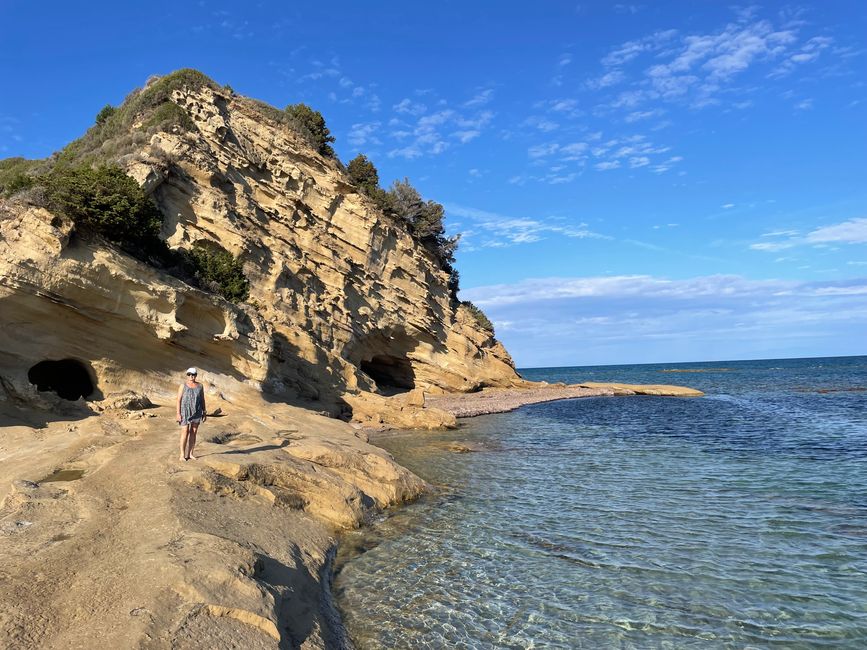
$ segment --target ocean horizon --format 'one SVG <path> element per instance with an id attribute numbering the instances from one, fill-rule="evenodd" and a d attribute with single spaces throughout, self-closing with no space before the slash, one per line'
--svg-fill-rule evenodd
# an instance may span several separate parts
<path id="1" fill-rule="evenodd" d="M 519 369 L 526 379 L 551 382 L 610 381 L 688 385 L 706 392 L 703 398 L 632 397 L 575 399 L 523 407 L 517 411 L 462 420 L 457 430 L 440 432 L 403 431 L 386 433 L 372 440 L 437 488 L 433 494 L 383 517 L 370 528 L 346 535 L 333 588 L 350 634 L 359 648 L 544 648 L 864 647 L 867 629 L 867 356 L 853 356 Z M 455 443 L 472 453 L 454 453 Z"/>

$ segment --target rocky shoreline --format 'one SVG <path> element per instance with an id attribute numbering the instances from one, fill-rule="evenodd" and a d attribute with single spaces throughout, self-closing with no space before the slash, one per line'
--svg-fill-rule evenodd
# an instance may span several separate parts
<path id="1" fill-rule="evenodd" d="M 643 385 L 612 383 L 553 384 L 528 382 L 526 386 L 519 388 L 489 388 L 474 393 L 439 395 L 427 396 L 424 403 L 426 408 L 438 409 L 450 413 L 457 418 L 464 418 L 511 411 L 525 405 L 576 398 L 610 396 L 645 395 L 680 397 L 699 397 L 704 394 L 700 391 L 686 387 L 667 385 Z"/>
<path id="2" fill-rule="evenodd" d="M 367 443 L 367 434 L 353 426 L 301 408 L 263 401 L 257 394 L 231 400 L 214 399 L 218 411 L 201 428 L 196 462 L 177 460 L 177 433 L 169 406 L 113 396 L 100 403 L 75 403 L 50 411 L 0 404 L 0 490 L 0 638 L 17 648 L 94 647 L 197 648 L 201 647 L 296 648 L 351 648 L 329 589 L 339 533 L 362 526 L 379 510 L 414 500 L 429 488 L 424 481 L 396 463 L 386 451 Z M 427 396 L 424 407 L 459 418 L 511 410 L 527 404 L 583 397 L 645 394 L 691 396 L 702 394 L 682 387 L 611 384 L 528 384 L 520 389 L 486 389 L 475 393 Z"/>
<path id="3" fill-rule="evenodd" d="M 151 648 L 351 648 L 330 593 L 333 560 L 340 531 L 364 525 L 378 510 L 416 499 L 428 486 L 394 461 L 388 453 L 365 442 L 365 436 L 347 424 L 303 409 L 249 397 L 243 400 L 212 400 L 219 412 L 202 425 L 196 461 L 179 461 L 174 410 L 164 404 L 144 409 L 102 408 L 94 403 L 70 403 L 53 412 L 0 404 L 0 645 L 25 649 L 78 647 Z"/>

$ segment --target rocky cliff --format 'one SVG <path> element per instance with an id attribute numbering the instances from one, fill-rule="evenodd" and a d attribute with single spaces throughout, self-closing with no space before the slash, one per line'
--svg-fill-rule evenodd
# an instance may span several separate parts
<path id="1" fill-rule="evenodd" d="M 365 422 L 429 426 L 448 424 L 450 415 L 420 409 L 421 392 L 472 391 L 488 386 L 510 386 L 519 381 L 507 352 L 448 292 L 448 276 L 399 220 L 385 215 L 352 185 L 339 162 L 323 156 L 277 117 L 278 111 L 210 84 L 173 89 L 169 101 L 182 111 L 189 128 L 148 131 L 141 115 L 121 137 L 136 144 L 112 158 L 137 180 L 158 205 L 163 216 L 162 237 L 174 250 L 216 245 L 239 257 L 250 284 L 249 300 L 237 305 L 191 286 L 98 240 L 79 237 L 70 221 L 24 201 L 7 200 L 0 208 L 0 370 L 6 399 L 33 399 L 33 366 L 43 361 L 74 360 L 91 377 L 94 395 L 132 388 L 156 396 L 172 394 L 180 370 L 191 365 L 202 367 L 214 393 L 229 401 L 244 391 L 260 392 L 271 401 L 304 402 L 319 410 Z"/>

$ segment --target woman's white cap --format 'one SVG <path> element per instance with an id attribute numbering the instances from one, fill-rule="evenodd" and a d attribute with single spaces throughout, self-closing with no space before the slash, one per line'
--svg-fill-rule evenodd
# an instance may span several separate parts
<path id="1" fill-rule="evenodd" d="M 186 374 L 192 374 L 197 375 L 197 370 L 195 367 L 191 367 L 186 370 Z"/>

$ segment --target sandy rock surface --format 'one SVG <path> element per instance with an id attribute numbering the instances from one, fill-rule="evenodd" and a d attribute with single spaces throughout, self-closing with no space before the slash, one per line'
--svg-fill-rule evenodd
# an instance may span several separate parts
<path id="1" fill-rule="evenodd" d="M 703 396 L 702 392 L 690 388 L 666 385 L 641 385 L 610 383 L 589 383 L 572 385 L 558 384 L 553 385 L 528 382 L 522 387 L 508 389 L 496 388 L 489 388 L 473 393 L 426 396 L 426 406 L 437 411 L 444 411 L 458 418 L 511 411 L 525 405 L 544 402 L 587 397 L 638 395 L 648 395 L 682 397 L 692 397 Z"/>
<path id="2" fill-rule="evenodd" d="M 352 427 L 290 406 L 260 403 L 222 404 L 223 417 L 211 417 L 201 427 L 196 461 L 180 462 L 173 407 L 149 408 L 156 417 L 129 421 L 117 410 L 94 416 L 82 408 L 78 416 L 45 422 L 45 414 L 5 407 L 0 412 L 0 638 L 5 648 L 339 648 L 348 645 L 329 599 L 330 565 L 337 529 L 360 525 L 379 508 L 413 499 L 425 489 L 425 483 L 392 461 L 387 453 L 362 441 Z"/>

